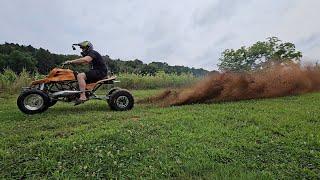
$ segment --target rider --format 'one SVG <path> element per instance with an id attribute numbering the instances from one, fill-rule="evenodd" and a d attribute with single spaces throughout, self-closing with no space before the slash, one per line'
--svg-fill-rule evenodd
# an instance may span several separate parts
<path id="1" fill-rule="evenodd" d="M 68 61 L 67 61 L 63 64 L 89 64 L 90 66 L 90 70 L 86 72 L 77 74 L 77 78 L 79 85 L 80 91 L 82 91 L 78 100 L 75 104 L 76 105 L 82 103 L 87 100 L 85 93 L 86 83 L 93 83 L 102 79 L 107 75 L 107 67 L 105 63 L 105 62 L 101 56 L 97 51 L 93 50 L 93 45 L 88 41 L 84 41 L 80 43 L 74 45 L 79 45 L 82 50 L 81 55 L 83 56 L 80 58 Z"/>

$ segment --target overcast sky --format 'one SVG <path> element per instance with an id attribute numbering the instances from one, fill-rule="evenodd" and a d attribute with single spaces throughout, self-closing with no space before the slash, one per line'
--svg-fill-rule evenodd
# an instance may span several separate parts
<path id="1" fill-rule="evenodd" d="M 111 58 L 130 59 L 140 59 L 146 63 L 154 61 L 164 61 L 172 65 L 181 65 L 204 68 L 210 70 L 217 68 L 218 59 L 222 51 L 227 48 L 238 48 L 243 45 L 249 45 L 257 41 L 261 41 L 271 36 L 276 36 L 283 40 L 295 43 L 298 50 L 302 51 L 307 61 L 320 59 L 320 23 L 319 16 L 320 0 L 73 0 L 0 0 L 0 21 L 1 25 L 0 32 L 0 43 L 8 42 L 21 43 L 27 45 L 31 44 L 35 47 L 42 47 L 56 53 L 70 54 L 79 53 L 72 51 L 71 44 L 86 40 L 90 40 L 102 55 L 108 54 Z"/>

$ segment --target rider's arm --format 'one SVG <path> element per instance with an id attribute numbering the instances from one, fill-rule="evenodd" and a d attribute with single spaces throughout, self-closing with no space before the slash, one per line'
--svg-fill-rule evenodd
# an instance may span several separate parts
<path id="1" fill-rule="evenodd" d="M 69 63 L 74 64 L 86 64 L 90 63 L 93 59 L 93 58 L 89 56 L 84 56 L 86 57 L 82 57 L 74 60 L 69 61 Z"/>

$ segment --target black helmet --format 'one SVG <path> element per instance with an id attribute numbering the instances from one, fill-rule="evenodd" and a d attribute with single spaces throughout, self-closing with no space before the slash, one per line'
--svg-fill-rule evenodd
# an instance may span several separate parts
<path id="1" fill-rule="evenodd" d="M 77 44 L 74 45 L 78 45 L 82 50 L 81 54 L 82 56 L 86 56 L 87 55 L 89 50 L 93 50 L 93 46 L 91 42 L 89 41 L 85 41 L 81 42 Z"/>

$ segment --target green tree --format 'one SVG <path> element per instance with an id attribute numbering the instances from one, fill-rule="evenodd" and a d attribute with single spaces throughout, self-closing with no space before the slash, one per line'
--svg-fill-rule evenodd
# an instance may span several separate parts
<path id="1" fill-rule="evenodd" d="M 237 72 L 242 71 L 248 71 L 252 70 L 261 69 L 271 65 L 285 63 L 299 63 L 302 56 L 301 51 L 296 51 L 294 43 L 286 42 L 284 43 L 276 37 L 271 37 L 266 39 L 268 40 L 262 42 L 260 41 L 256 43 L 249 47 L 244 46 L 237 50 L 231 49 L 227 49 L 222 53 L 222 57 L 218 59 L 220 61 L 218 65 L 219 69 L 223 71 L 233 71 Z"/>
<path id="2" fill-rule="evenodd" d="M 7 55 L 8 60 L 7 58 L 5 65 L 6 67 L 11 69 L 15 72 L 20 73 L 24 69 L 28 70 L 26 71 L 34 72 L 36 68 L 36 60 L 30 54 L 30 53 L 21 52 L 17 50 L 12 51 L 8 57 Z"/>
<path id="3" fill-rule="evenodd" d="M 155 76 L 157 71 L 157 69 L 153 66 L 147 65 L 145 63 L 141 69 L 140 74 L 144 75 L 148 75 Z"/>
<path id="4" fill-rule="evenodd" d="M 7 63 L 8 55 L 4 54 L 0 54 L 0 73 L 2 73 L 7 67 Z"/>
<path id="5" fill-rule="evenodd" d="M 55 63 L 53 58 L 52 57 L 51 53 L 49 51 L 42 48 L 38 49 L 40 50 L 37 50 L 34 56 L 37 62 L 36 66 L 39 73 L 42 74 L 46 74 L 54 67 Z"/>

